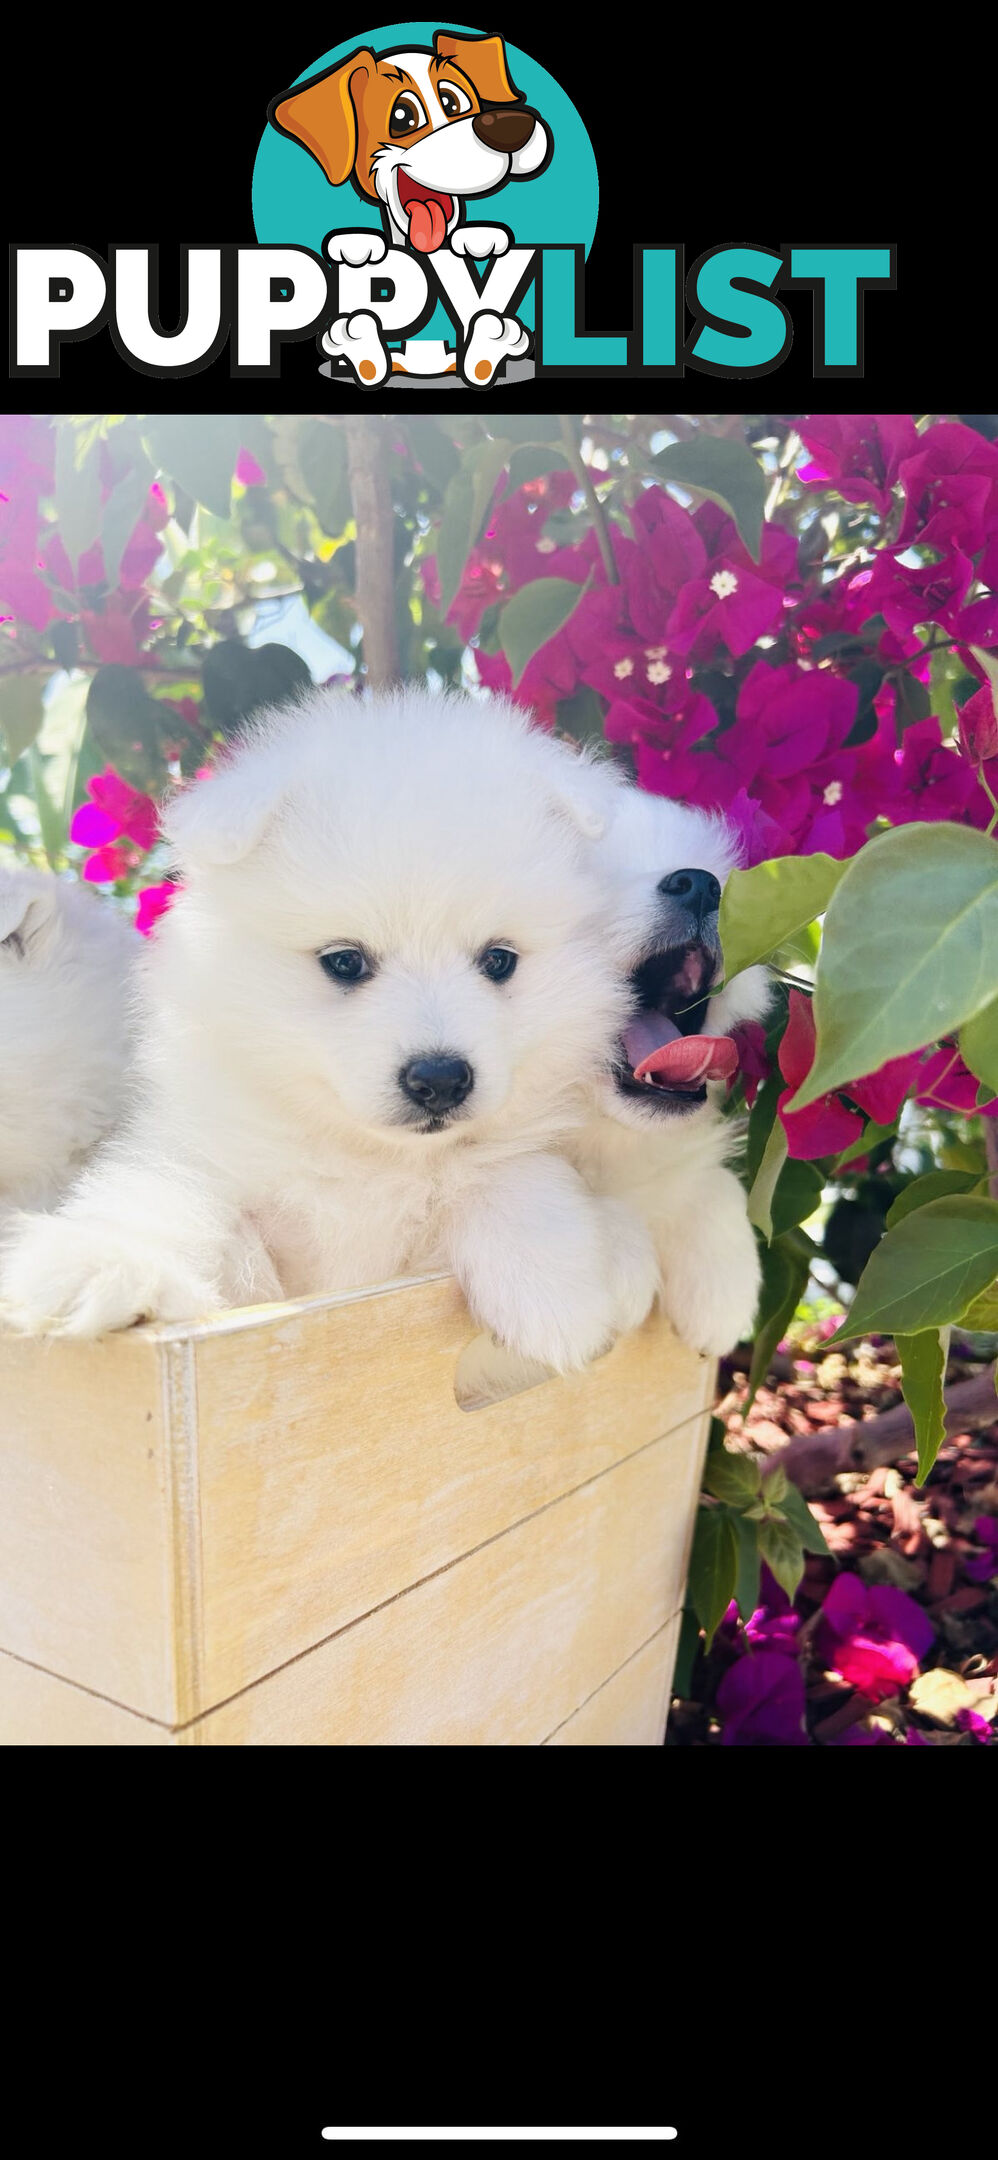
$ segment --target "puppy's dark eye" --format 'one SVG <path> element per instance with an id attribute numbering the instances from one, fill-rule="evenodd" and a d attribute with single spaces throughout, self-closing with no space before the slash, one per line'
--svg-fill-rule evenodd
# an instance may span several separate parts
<path id="1" fill-rule="evenodd" d="M 426 124 L 426 116 L 418 99 L 410 95 L 401 95 L 390 112 L 389 133 L 391 137 L 398 138 L 407 134 Z"/>
<path id="2" fill-rule="evenodd" d="M 351 986 L 371 976 L 373 970 L 363 951 L 357 947 L 329 948 L 318 955 L 320 964 L 329 977 L 344 986 Z"/>
<path id="3" fill-rule="evenodd" d="M 438 95 L 443 112 L 447 118 L 455 117 L 464 112 L 470 111 L 471 107 L 470 99 L 453 84 L 444 83 L 439 86 Z"/>
<path id="4" fill-rule="evenodd" d="M 499 983 L 507 981 L 514 973 L 518 960 L 518 954 L 512 948 L 496 945 L 485 950 L 480 956 L 477 964 L 481 972 L 492 982 Z"/>

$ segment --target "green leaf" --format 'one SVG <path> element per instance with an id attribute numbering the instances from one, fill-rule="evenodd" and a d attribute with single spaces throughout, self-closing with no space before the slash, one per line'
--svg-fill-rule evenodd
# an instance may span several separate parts
<path id="1" fill-rule="evenodd" d="M 793 1317 L 808 1280 L 810 1261 L 790 1244 L 781 1240 L 769 1247 L 762 1255 L 762 1283 L 750 1371 L 748 1396 L 742 1415 L 747 1415 L 759 1386 L 766 1377 L 772 1355 Z"/>
<path id="2" fill-rule="evenodd" d="M 886 1215 L 886 1228 L 891 1229 L 913 1211 L 941 1198 L 970 1191 L 980 1180 L 975 1174 L 967 1171 L 933 1170 L 911 1180 L 894 1199 Z"/>
<path id="3" fill-rule="evenodd" d="M 11 767 L 36 738 L 44 720 L 42 695 L 48 676 L 44 671 L 25 670 L 0 677 L 0 728 L 6 748 L 6 760 Z"/>
<path id="4" fill-rule="evenodd" d="M 942 824 L 900 826 L 870 842 L 849 864 L 828 905 L 817 975 L 814 1005 L 817 1039 L 815 1062 L 789 1107 L 798 1110 L 828 1092 L 967 1023 L 991 1001 L 998 976 L 998 846 L 973 828 Z"/>
<path id="5" fill-rule="evenodd" d="M 235 640 L 226 640 L 205 652 L 203 664 L 204 701 L 209 717 L 227 733 L 237 728 L 255 709 L 292 700 L 297 691 L 312 686 L 311 672 L 299 655 L 281 644 L 268 644 L 252 649 Z"/>
<path id="6" fill-rule="evenodd" d="M 737 1571 L 738 1547 L 732 1518 L 724 1507 L 698 1508 L 689 1571 L 689 1594 L 700 1623 L 706 1634 L 708 1647 L 733 1595 Z"/>
<path id="7" fill-rule="evenodd" d="M 567 458 L 561 450 L 535 443 L 529 443 L 514 449 L 509 458 L 509 481 L 503 492 L 504 498 L 528 481 L 545 476 L 553 471 L 571 469 Z"/>
<path id="8" fill-rule="evenodd" d="M 100 534 L 107 586 L 113 591 L 117 586 L 122 555 L 142 513 L 153 476 L 152 470 L 141 451 L 137 449 L 137 461 L 114 487 L 101 513 Z"/>
<path id="9" fill-rule="evenodd" d="M 52 869 L 58 869 L 65 845 L 66 835 L 65 827 L 47 784 L 47 762 L 35 744 L 31 744 L 27 754 L 32 786 L 32 794 L 39 821 L 42 840 L 48 862 Z"/>
<path id="10" fill-rule="evenodd" d="M 72 422 L 67 421 L 56 429 L 55 480 L 55 501 L 58 529 L 74 569 L 78 569 L 79 559 L 97 540 L 100 527 L 100 479 L 97 438 L 92 436 L 84 437 Z"/>
<path id="11" fill-rule="evenodd" d="M 807 1220 L 820 1204 L 823 1186 L 822 1173 L 810 1161 L 786 1160 L 779 1175 L 772 1196 L 770 1209 L 773 1237 L 779 1236 Z"/>
<path id="12" fill-rule="evenodd" d="M 873 1251 L 861 1277 L 851 1311 L 831 1342 L 850 1340 L 870 1331 L 911 1334 L 957 1322 L 970 1304 L 998 1274 L 998 1202 L 972 1195 L 949 1195 L 917 1208 L 888 1230 Z"/>
<path id="13" fill-rule="evenodd" d="M 780 1586 L 792 1601 L 802 1578 L 804 1570 L 804 1554 L 802 1544 L 796 1529 L 790 1522 L 777 1519 L 767 1519 L 759 1524 L 758 1539 L 760 1552 Z"/>
<path id="14" fill-rule="evenodd" d="M 750 1190 L 758 1171 L 776 1118 L 776 1106 L 784 1085 L 782 1077 L 774 1074 L 761 1085 L 749 1114 L 744 1160 L 745 1186 Z"/>
<path id="15" fill-rule="evenodd" d="M 437 543 L 437 563 L 441 594 L 441 614 L 445 616 L 457 593 L 471 544 L 471 521 L 474 486 L 472 474 L 463 464 L 447 485 Z"/>
<path id="16" fill-rule="evenodd" d="M 591 746 L 605 744 L 604 726 L 605 700 L 588 685 L 582 685 L 580 689 L 569 696 L 558 701 L 557 712 L 557 728 L 559 733 L 569 735 L 577 742 Z"/>
<path id="17" fill-rule="evenodd" d="M 333 539 L 339 538 L 351 520 L 353 509 L 348 473 L 345 431 L 313 420 L 304 422 L 297 446 L 298 461 L 303 468 L 309 494 L 324 534 Z"/>
<path id="18" fill-rule="evenodd" d="M 414 417 L 403 422 L 401 431 L 426 478 L 442 496 L 450 481 L 459 468 L 460 458 L 456 447 L 442 425 L 433 419 Z"/>
<path id="19" fill-rule="evenodd" d="M 751 965 L 770 956 L 796 933 L 823 914 L 848 865 L 820 852 L 806 857 L 785 856 L 758 865 L 751 869 L 731 872 L 725 884 L 720 905 L 719 929 L 727 981 Z"/>
<path id="20" fill-rule="evenodd" d="M 772 1125 L 759 1167 L 749 1193 L 747 1207 L 749 1219 L 769 1242 L 773 1236 L 772 1205 L 777 1184 L 787 1160 L 788 1142 L 782 1122 L 777 1118 Z"/>
<path id="21" fill-rule="evenodd" d="M 708 497 L 732 514 L 741 538 L 755 562 L 759 561 L 763 520 L 769 482 L 746 443 L 701 435 L 690 441 L 670 445 L 655 455 L 652 462 L 659 475 L 666 481 Z"/>
<path id="22" fill-rule="evenodd" d="M 966 1064 L 974 1075 L 987 1086 L 987 1100 L 998 1094 L 998 997 L 995 997 L 973 1018 L 961 1028 L 959 1038 L 960 1051 Z"/>
<path id="23" fill-rule="evenodd" d="M 758 1462 L 751 1455 L 735 1453 L 723 1447 L 710 1453 L 705 1466 L 703 1481 L 704 1488 L 715 1497 L 735 1507 L 748 1504 L 758 1498 L 760 1490 L 760 1470 Z"/>
<path id="24" fill-rule="evenodd" d="M 847 1166 L 859 1157 L 871 1153 L 884 1141 L 896 1135 L 896 1125 L 882 1125 L 871 1119 L 867 1121 L 859 1138 L 855 1141 L 837 1157 L 833 1165 L 833 1176 L 838 1177 Z"/>
<path id="25" fill-rule="evenodd" d="M 231 510 L 231 487 L 241 442 L 241 426 L 238 414 L 162 414 L 148 417 L 144 435 L 154 463 L 187 494 L 222 520 L 229 518 Z M 338 432 L 324 427 L 323 434 L 334 435 Z"/>
<path id="26" fill-rule="evenodd" d="M 170 706 L 149 696 L 137 670 L 119 664 L 108 664 L 95 671 L 87 695 L 87 731 L 103 755 L 133 785 L 145 789 L 162 786 L 162 743 L 176 732 L 176 719 Z"/>
<path id="27" fill-rule="evenodd" d="M 738 1550 L 737 1569 L 734 1596 L 743 1622 L 748 1620 L 760 1604 L 760 1556 L 757 1528 L 743 1515 L 735 1515 L 734 1522 Z"/>
<path id="28" fill-rule="evenodd" d="M 788 1481 L 786 1490 L 778 1504 L 799 1538 L 805 1552 L 829 1556 L 829 1549 L 826 1539 L 805 1498 L 795 1486 Z"/>
<path id="29" fill-rule="evenodd" d="M 530 659 L 559 631 L 574 612 L 586 588 L 569 580 L 552 578 L 537 580 L 521 588 L 506 604 L 500 617 L 499 628 L 500 643 L 511 667 L 514 685 L 518 683 Z"/>
<path id="30" fill-rule="evenodd" d="M 973 1334 L 989 1334 L 998 1332 L 998 1282 L 991 1284 L 973 1300 L 960 1317 L 959 1324 L 962 1331 Z"/>
<path id="31" fill-rule="evenodd" d="M 944 1435 L 945 1409 L 943 1391 L 950 1330 L 944 1329 L 896 1335 L 895 1342 L 902 1369 L 902 1390 L 913 1419 L 918 1452 L 917 1483 L 923 1484 L 933 1465 Z"/>
<path id="32" fill-rule="evenodd" d="M 672 1683 L 672 1696 L 684 1699 L 689 1697 L 695 1660 L 700 1638 L 700 1627 L 692 1606 L 686 1605 L 683 1610 Z"/>

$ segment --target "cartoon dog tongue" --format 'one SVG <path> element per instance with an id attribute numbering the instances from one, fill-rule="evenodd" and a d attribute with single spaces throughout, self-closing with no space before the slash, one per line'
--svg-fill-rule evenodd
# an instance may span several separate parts
<path id="1" fill-rule="evenodd" d="M 429 253 L 437 249 L 445 238 L 449 212 L 445 214 L 443 198 L 429 195 L 425 197 L 415 196 L 404 205 L 409 221 L 409 235 L 411 244 L 418 252 Z"/>

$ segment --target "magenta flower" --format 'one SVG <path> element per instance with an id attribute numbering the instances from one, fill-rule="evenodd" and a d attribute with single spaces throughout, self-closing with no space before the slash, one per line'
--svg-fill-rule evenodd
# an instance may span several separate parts
<path id="1" fill-rule="evenodd" d="M 858 504 L 870 504 L 886 519 L 892 507 L 892 488 L 897 482 L 902 461 L 916 454 L 919 440 L 911 415 L 811 415 L 797 429 L 812 458 L 810 462 L 797 467 L 798 477 L 808 483 L 832 485 L 845 500 Z"/>
<path id="2" fill-rule="evenodd" d="M 936 1635 L 925 1611 L 908 1595 L 887 1585 L 865 1585 L 856 1574 L 843 1572 L 834 1580 L 826 1596 L 816 1638 L 819 1651 L 843 1678 L 874 1702 L 884 1699 L 911 1683 Z"/>
<path id="3" fill-rule="evenodd" d="M 81 872 L 88 882 L 112 882 L 128 874 L 155 843 L 158 833 L 158 809 L 152 798 L 135 789 L 110 766 L 87 782 L 90 799 L 75 811 L 68 835 L 73 843 L 92 850 Z"/>
<path id="4" fill-rule="evenodd" d="M 723 645 L 735 658 L 749 651 L 759 637 L 772 630 L 783 610 L 783 595 L 777 587 L 728 558 L 721 557 L 710 568 L 710 576 L 687 584 L 680 593 L 666 625 L 665 636 L 673 651 L 701 660 L 709 658 L 717 644 Z"/>
<path id="5" fill-rule="evenodd" d="M 162 915 L 170 908 L 180 888 L 179 884 L 169 881 L 147 887 L 139 892 L 135 927 L 142 935 L 149 936 Z"/>
<path id="6" fill-rule="evenodd" d="M 991 685 L 985 684 L 961 707 L 957 708 L 959 741 L 964 756 L 977 770 L 983 764 L 998 756 L 998 719 Z"/>
<path id="7" fill-rule="evenodd" d="M 266 474 L 254 455 L 244 447 L 239 452 L 235 469 L 235 479 L 246 487 L 266 485 Z"/>
<path id="8" fill-rule="evenodd" d="M 980 1106 L 976 1101 L 979 1082 L 966 1066 L 955 1045 L 946 1041 L 921 1063 L 918 1070 L 915 1099 L 919 1104 L 954 1110 L 965 1116 L 971 1116 L 979 1106 L 982 1114 L 991 1115 L 998 1113 L 998 1097 Z"/>
<path id="9" fill-rule="evenodd" d="M 919 439 L 916 451 L 902 460 L 898 474 L 906 497 L 905 514 L 896 545 L 900 550 L 916 538 L 920 545 L 944 549 L 954 542 L 968 555 L 976 554 L 998 527 L 998 448 L 963 423 L 942 423 L 931 426 Z"/>
<path id="10" fill-rule="evenodd" d="M 785 1107 L 812 1068 L 815 1048 L 815 1027 L 810 997 L 798 990 L 790 989 L 788 1023 L 777 1054 L 780 1070 L 788 1085 L 777 1101 L 777 1110 L 787 1138 L 789 1155 L 794 1159 L 809 1159 L 839 1153 L 862 1134 L 862 1120 L 858 1112 L 847 1108 L 837 1093 L 830 1093 L 803 1109 L 792 1112 Z"/>
<path id="11" fill-rule="evenodd" d="M 742 1022 L 730 1031 L 738 1052 L 738 1069 L 742 1077 L 747 1105 L 751 1107 L 761 1084 L 770 1076 L 770 1066 L 766 1051 L 766 1032 L 760 1021 L 751 1020 Z"/>
<path id="12" fill-rule="evenodd" d="M 716 1706 L 723 1723 L 721 1738 L 722 1745 L 799 1746 L 811 1744 L 806 1730 L 804 1678 L 797 1660 L 782 1647 L 762 1649 L 739 1658 L 723 1677 L 717 1691 Z"/>

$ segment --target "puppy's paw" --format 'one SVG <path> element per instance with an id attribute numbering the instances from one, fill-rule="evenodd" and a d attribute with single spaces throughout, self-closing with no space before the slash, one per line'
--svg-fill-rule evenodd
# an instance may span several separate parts
<path id="1" fill-rule="evenodd" d="M 333 360 L 345 360 L 363 388 L 373 388 L 385 379 L 389 371 L 389 360 L 379 323 L 370 311 L 359 310 L 350 316 L 337 318 L 322 336 L 321 347 Z"/>
<path id="2" fill-rule="evenodd" d="M 481 310 L 473 319 L 463 357 L 462 372 L 465 380 L 471 387 L 486 388 L 506 359 L 520 357 L 529 350 L 530 335 L 514 317 L 501 317 L 492 310 Z"/>
<path id="3" fill-rule="evenodd" d="M 678 1336 L 689 1346 L 705 1356 L 719 1356 L 752 1334 L 761 1277 L 754 1240 L 741 1242 L 739 1249 L 718 1258 L 710 1272 L 677 1271 L 670 1276 L 664 1301 L 667 1313 Z"/>
<path id="4" fill-rule="evenodd" d="M 351 232 L 337 232 L 329 234 L 324 243 L 324 251 L 331 262 L 356 267 L 383 262 L 388 251 L 386 241 L 382 233 L 371 230 L 359 230 Z"/>
<path id="5" fill-rule="evenodd" d="M 614 1333 L 626 1333 L 640 1327 L 649 1314 L 661 1288 L 660 1269 L 652 1235 L 646 1223 L 624 1202 L 607 1198 L 599 1202 L 606 1253 L 606 1275 L 611 1300 Z"/>
<path id="6" fill-rule="evenodd" d="M 449 245 L 452 253 L 477 260 L 498 257 L 506 253 L 510 245 L 510 235 L 506 228 L 486 225 L 457 227 L 451 238 Z"/>
<path id="7" fill-rule="evenodd" d="M 513 1296 L 504 1312 L 495 1307 L 491 1315 L 480 1313 L 497 1341 L 517 1356 L 560 1374 L 581 1369 L 610 1348 L 616 1331 L 613 1306 L 602 1285 L 591 1297 L 560 1300 L 553 1288 L 534 1284 L 532 1296 Z"/>
<path id="8" fill-rule="evenodd" d="M 9 1239 L 0 1267 L 0 1318 L 7 1326 L 26 1334 L 54 1333 L 90 1338 L 147 1319 L 182 1321 L 200 1317 L 221 1304 L 215 1284 L 187 1269 L 174 1255 L 95 1220 L 54 1215 L 23 1218 Z"/>

